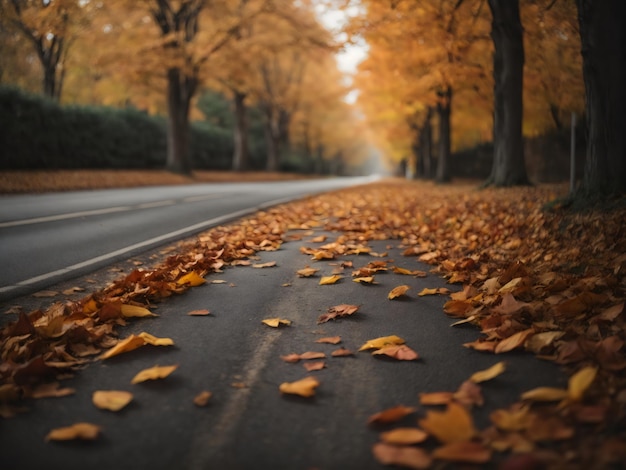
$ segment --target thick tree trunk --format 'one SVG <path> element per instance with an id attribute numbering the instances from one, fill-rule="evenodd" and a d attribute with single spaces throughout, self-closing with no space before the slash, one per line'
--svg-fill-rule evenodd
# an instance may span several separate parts
<path id="1" fill-rule="evenodd" d="M 450 122 L 452 95 L 452 91 L 451 87 L 447 87 L 446 89 L 438 93 L 438 99 L 437 110 L 439 121 L 439 145 L 438 160 L 436 178 L 436 182 L 441 183 L 449 182 L 451 178 L 450 176 L 449 165 L 451 150 L 451 143 Z"/>
<path id="2" fill-rule="evenodd" d="M 267 151 L 266 171 L 271 172 L 278 171 L 280 160 L 280 132 L 278 120 L 276 115 L 276 111 L 272 108 L 267 108 L 265 111 L 266 116 L 265 123 L 265 132 Z"/>
<path id="3" fill-rule="evenodd" d="M 189 152 L 189 121 L 188 117 L 190 100 L 192 95 L 188 89 L 190 84 L 187 84 L 179 69 L 174 68 L 168 70 L 167 78 L 168 82 L 167 90 L 168 108 L 167 157 L 166 166 L 167 170 L 177 173 L 189 175 L 192 171 L 192 167 Z"/>
<path id="4" fill-rule="evenodd" d="M 235 91 L 234 96 L 234 111 L 235 117 L 234 140 L 233 171 L 244 171 L 248 170 L 249 162 L 248 127 L 248 122 L 247 109 L 245 104 L 246 94 Z"/>
<path id="5" fill-rule="evenodd" d="M 622 0 L 577 0 L 582 49 L 584 79 L 586 95 L 587 151 L 584 178 L 581 190 L 583 194 L 591 196 L 603 196 L 626 193 L 626 121 L 623 115 L 626 104 L 626 11 Z"/>
<path id="6" fill-rule="evenodd" d="M 494 155 L 492 171 L 487 183 L 499 186 L 525 185 L 529 183 L 525 166 L 522 133 L 522 119 L 523 111 L 522 98 L 524 57 L 523 34 L 519 11 L 519 0 L 489 0 L 492 17 L 492 29 L 491 34 L 494 45 L 494 113 L 493 136 Z"/>
<path id="7" fill-rule="evenodd" d="M 420 144 L 421 166 L 424 178 L 429 179 L 432 177 L 432 125 L 431 121 L 432 117 L 433 109 L 432 107 L 428 107 L 426 116 L 420 132 Z"/>

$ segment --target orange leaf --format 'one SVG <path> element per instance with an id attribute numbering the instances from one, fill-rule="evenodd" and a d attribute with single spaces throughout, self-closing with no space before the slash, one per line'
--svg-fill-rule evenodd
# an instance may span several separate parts
<path id="1" fill-rule="evenodd" d="M 209 401 L 213 394 L 209 391 L 203 391 L 194 397 L 193 402 L 196 406 L 201 407 L 207 406 Z"/>
<path id="2" fill-rule="evenodd" d="M 453 400 L 454 394 L 451 392 L 431 392 L 429 393 L 420 393 L 419 396 L 420 400 L 420 404 L 425 405 L 444 405 L 449 403 Z"/>
<path id="3" fill-rule="evenodd" d="M 304 360 L 325 358 L 326 357 L 325 353 L 321 352 L 308 351 L 299 355 L 300 359 Z"/>
<path id="4" fill-rule="evenodd" d="M 350 350 L 342 347 L 332 352 L 331 355 L 333 357 L 338 357 L 351 356 L 355 354 Z"/>
<path id="5" fill-rule="evenodd" d="M 97 438 L 101 430 L 99 426 L 90 423 L 80 422 L 70 426 L 53 429 L 48 434 L 45 439 L 47 441 L 53 440 L 60 441 L 80 439 L 85 440 L 93 440 Z"/>
<path id="6" fill-rule="evenodd" d="M 468 379 L 475 383 L 479 383 L 490 380 L 496 377 L 504 372 L 506 368 L 505 362 L 498 362 L 489 368 L 475 373 Z"/>
<path id="7" fill-rule="evenodd" d="M 132 305 L 127 305 L 125 304 L 120 306 L 122 316 L 129 318 L 132 317 L 156 317 L 157 315 L 151 312 L 146 308 L 138 306 Z"/>
<path id="8" fill-rule="evenodd" d="M 417 294 L 419 295 L 417 296 L 436 295 L 445 295 L 450 293 L 450 290 L 446 288 L 425 288 Z"/>
<path id="9" fill-rule="evenodd" d="M 362 284 L 376 284 L 378 283 L 374 282 L 374 276 L 370 276 L 366 277 L 357 277 L 353 279 L 353 282 L 356 282 Z"/>
<path id="10" fill-rule="evenodd" d="M 386 409 L 371 416 L 370 417 L 367 422 L 371 425 L 387 424 L 390 423 L 395 422 L 415 412 L 417 408 L 398 405 L 398 406 Z"/>
<path id="11" fill-rule="evenodd" d="M 372 355 L 385 355 L 393 358 L 399 360 L 417 360 L 420 356 L 413 350 L 405 345 L 392 345 L 390 346 L 386 346 L 372 352 Z"/>
<path id="12" fill-rule="evenodd" d="M 298 395 L 304 397 L 311 397 L 315 395 L 315 389 L 321 384 L 315 377 L 309 376 L 294 382 L 288 382 L 282 383 L 279 387 L 280 392 L 286 394 L 293 394 Z"/>
<path id="13" fill-rule="evenodd" d="M 336 336 L 332 337 L 326 337 L 320 338 L 315 341 L 317 343 L 335 344 L 339 344 L 341 341 L 341 337 L 339 336 Z"/>
<path id="14" fill-rule="evenodd" d="M 113 411 L 118 411 L 125 407 L 132 401 L 133 397 L 132 393 L 125 391 L 110 390 L 112 391 L 95 391 L 92 396 L 92 403 L 98 408 Z"/>
<path id="15" fill-rule="evenodd" d="M 291 321 L 286 319 L 276 318 L 270 318 L 262 320 L 262 323 L 268 326 L 275 328 L 277 328 L 282 325 L 288 326 L 291 325 Z"/>
<path id="16" fill-rule="evenodd" d="M 541 402 L 548 401 L 558 401 L 564 399 L 568 397 L 568 391 L 561 389 L 549 387 L 539 387 L 523 393 L 521 396 L 522 400 L 537 401 Z"/>
<path id="17" fill-rule="evenodd" d="M 254 268 L 262 268 L 275 267 L 277 263 L 276 261 L 272 261 L 270 262 L 254 264 L 251 266 Z"/>
<path id="18" fill-rule="evenodd" d="M 326 367 L 326 365 L 325 361 L 317 361 L 313 362 L 307 362 L 303 364 L 303 366 L 306 370 L 310 372 L 313 371 L 317 371 L 322 369 Z"/>
<path id="19" fill-rule="evenodd" d="M 401 338 L 395 335 L 380 337 L 368 341 L 358 350 L 361 351 L 372 349 L 379 349 L 385 346 L 394 345 L 400 345 L 405 343 L 404 339 Z"/>
<path id="20" fill-rule="evenodd" d="M 406 285 L 401 285 L 392 289 L 388 294 L 388 299 L 391 300 L 398 298 L 405 295 L 406 293 L 410 288 L 410 286 Z"/>
<path id="21" fill-rule="evenodd" d="M 397 428 L 390 431 L 381 433 L 380 438 L 384 443 L 395 445 L 409 445 L 421 443 L 428 438 L 428 434 L 424 431 L 418 428 L 404 427 Z"/>
<path id="22" fill-rule="evenodd" d="M 298 276 L 303 277 L 310 277 L 316 274 L 319 270 L 320 269 L 311 268 L 307 266 L 306 268 L 301 269 L 297 271 Z"/>
<path id="23" fill-rule="evenodd" d="M 203 284 L 207 281 L 196 272 L 193 271 L 179 278 L 176 282 L 179 285 L 183 285 L 187 284 L 191 287 L 195 287 Z"/>
<path id="24" fill-rule="evenodd" d="M 196 309 L 198 310 L 193 310 L 187 313 L 187 315 L 192 316 L 203 316 L 210 315 L 210 311 L 207 309 Z"/>
<path id="25" fill-rule="evenodd" d="M 466 441 L 472 438 L 476 433 L 471 416 L 464 407 L 454 402 L 450 402 L 445 412 L 428 411 L 424 419 L 419 420 L 419 424 L 425 431 L 434 436 L 443 443 L 448 443 Z"/>
<path id="26" fill-rule="evenodd" d="M 132 335 L 119 342 L 113 347 L 102 354 L 99 358 L 102 359 L 107 359 L 114 356 L 127 352 L 131 351 L 145 345 L 145 340 L 141 336 Z"/>
<path id="27" fill-rule="evenodd" d="M 384 465 L 396 465 L 413 469 L 426 469 L 430 467 L 432 463 L 432 459 L 427 452 L 418 448 L 392 445 L 385 443 L 378 443 L 373 446 L 372 451 L 375 458 L 378 462 Z"/>
<path id="28" fill-rule="evenodd" d="M 494 352 L 497 354 L 510 351 L 517 348 L 523 346 L 527 339 L 534 334 L 534 329 L 530 328 L 518 332 L 499 342 L 496 346 Z"/>
<path id="29" fill-rule="evenodd" d="M 414 276 L 417 277 L 426 277 L 427 273 L 423 271 L 417 270 L 410 270 L 403 268 L 395 266 L 393 268 L 393 272 L 397 274 Z"/>
<path id="30" fill-rule="evenodd" d="M 476 464 L 487 463 L 491 458 L 492 451 L 481 444 L 477 442 L 463 441 L 458 442 L 452 442 L 436 449 L 433 453 L 434 458 L 448 461 L 474 463 Z"/>
<path id="31" fill-rule="evenodd" d="M 340 317 L 351 315 L 355 313 L 358 310 L 359 306 L 346 304 L 343 304 L 331 307 L 330 307 L 326 313 L 321 315 L 318 319 L 318 324 L 323 323 L 335 318 Z"/>
<path id="32" fill-rule="evenodd" d="M 150 380 L 156 380 L 165 378 L 177 369 L 178 365 L 172 365 L 170 366 L 155 366 L 151 368 L 145 369 L 139 372 L 131 381 L 132 384 L 135 384 Z"/>

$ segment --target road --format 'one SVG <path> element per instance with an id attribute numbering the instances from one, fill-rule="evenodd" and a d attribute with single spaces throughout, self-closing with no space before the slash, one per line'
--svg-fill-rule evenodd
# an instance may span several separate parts
<path id="1" fill-rule="evenodd" d="M 0 196 L 0 258 L 3 268 L 0 272 L 0 301 L 30 293 L 66 279 L 87 273 L 112 262 L 189 235 L 276 203 L 316 193 L 368 182 L 371 178 L 360 177 L 261 183 L 204 184 L 109 190 L 72 192 L 37 195 Z"/>

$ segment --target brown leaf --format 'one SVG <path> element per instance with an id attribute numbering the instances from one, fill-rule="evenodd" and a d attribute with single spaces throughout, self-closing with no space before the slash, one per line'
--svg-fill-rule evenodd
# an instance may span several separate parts
<path id="1" fill-rule="evenodd" d="M 353 279 L 353 283 L 354 282 L 362 284 L 377 284 L 374 280 L 374 276 L 369 276 L 367 277 L 357 277 Z"/>
<path id="2" fill-rule="evenodd" d="M 419 396 L 420 400 L 420 404 L 425 405 L 445 405 L 451 402 L 454 397 L 454 393 L 450 392 L 430 392 L 428 393 L 420 393 Z"/>
<path id="3" fill-rule="evenodd" d="M 198 310 L 193 310 L 188 312 L 187 315 L 192 316 L 205 316 L 210 315 L 211 312 L 207 309 L 196 309 Z"/>
<path id="4" fill-rule="evenodd" d="M 97 408 L 112 411 L 118 411 L 125 407 L 132 401 L 133 397 L 132 393 L 125 391 L 109 390 L 111 391 L 95 391 L 92 396 L 93 403 Z"/>
<path id="5" fill-rule="evenodd" d="M 94 440 L 99 436 L 101 429 L 99 426 L 90 423 L 80 422 L 67 427 L 57 428 L 50 431 L 45 438 L 46 442 L 51 440 L 56 441 L 74 440 L 78 439 L 85 440 Z"/>
<path id="6" fill-rule="evenodd" d="M 391 300 L 404 296 L 406 293 L 410 288 L 410 286 L 406 285 L 401 285 L 392 289 L 388 294 L 388 299 Z"/>
<path id="7" fill-rule="evenodd" d="M 58 295 L 58 291 L 47 290 L 43 290 L 32 294 L 33 297 L 40 298 L 45 298 L 54 297 Z"/>
<path id="8" fill-rule="evenodd" d="M 440 412 L 429 410 L 424 419 L 419 420 L 420 427 L 443 443 L 450 443 L 470 440 L 476 433 L 471 416 L 464 407 L 454 402 L 448 404 L 446 411 Z"/>
<path id="9" fill-rule="evenodd" d="M 304 360 L 317 359 L 325 358 L 326 357 L 325 353 L 321 352 L 308 351 L 299 355 L 300 359 Z"/>
<path id="10" fill-rule="evenodd" d="M 446 295 L 450 293 L 450 290 L 446 288 L 425 288 L 417 294 L 419 295 L 417 296 L 436 295 Z"/>
<path id="11" fill-rule="evenodd" d="M 315 275 L 319 270 L 320 269 L 312 268 L 308 267 L 301 269 L 297 271 L 298 276 L 303 277 L 310 277 Z"/>
<path id="12" fill-rule="evenodd" d="M 360 307 L 356 305 L 342 304 L 336 306 L 330 307 L 326 313 L 321 315 L 318 319 L 317 323 L 319 324 L 324 323 L 334 318 L 348 316 L 354 314 Z"/>
<path id="13" fill-rule="evenodd" d="M 196 406 L 200 407 L 204 407 L 208 405 L 209 401 L 213 394 L 209 391 L 203 391 L 194 397 L 193 402 Z"/>
<path id="14" fill-rule="evenodd" d="M 415 360 L 419 359 L 419 355 L 412 349 L 405 345 L 391 345 L 389 346 L 385 346 L 373 352 L 372 351 L 372 355 L 385 355 L 392 358 L 399 360 L 404 360 L 408 361 Z"/>
<path id="15" fill-rule="evenodd" d="M 156 317 L 157 315 L 149 311 L 147 308 L 139 306 L 133 305 L 124 305 L 126 304 L 120 306 L 121 315 L 127 318 L 136 317 Z"/>
<path id="16" fill-rule="evenodd" d="M 437 459 L 456 462 L 462 462 L 478 464 L 483 464 L 489 462 L 492 454 L 491 450 L 487 448 L 480 443 L 467 441 L 461 441 L 457 442 L 452 442 L 445 445 L 434 450 L 433 457 Z"/>
<path id="17" fill-rule="evenodd" d="M 410 270 L 403 268 L 395 266 L 393 268 L 393 272 L 397 274 L 404 275 L 408 275 L 418 277 L 426 277 L 427 273 L 423 271 L 417 270 Z"/>
<path id="18" fill-rule="evenodd" d="M 518 332 L 499 342 L 496 346 L 494 352 L 497 354 L 506 352 L 522 347 L 527 340 L 534 334 L 534 328 L 530 328 Z"/>
<path id="19" fill-rule="evenodd" d="M 272 261 L 270 262 L 254 264 L 251 266 L 254 268 L 263 268 L 274 267 L 278 264 L 277 263 L 276 261 Z"/>
<path id="20" fill-rule="evenodd" d="M 398 446 L 385 443 L 378 443 L 373 446 L 372 451 L 375 458 L 378 462 L 384 465 L 397 465 L 403 467 L 420 470 L 429 468 L 432 463 L 432 459 L 428 453 L 421 449 L 412 447 Z"/>
<path id="21" fill-rule="evenodd" d="M 300 380 L 293 382 L 288 382 L 282 383 L 279 387 L 280 392 L 286 394 L 293 394 L 298 395 L 304 397 L 311 397 L 315 395 L 315 389 L 321 384 L 316 378 L 311 376 L 308 376 Z"/>
<path id="22" fill-rule="evenodd" d="M 466 406 L 470 407 L 474 405 L 481 406 L 484 404 L 484 399 L 482 395 L 482 391 L 480 386 L 470 380 L 465 380 L 461 385 L 457 391 L 453 395 L 455 400 L 460 403 Z"/>
<path id="23" fill-rule="evenodd" d="M 315 341 L 316 343 L 335 344 L 335 345 L 340 343 L 341 341 L 341 337 L 339 336 L 334 336 L 332 337 L 326 337 L 320 338 Z"/>
<path id="24" fill-rule="evenodd" d="M 151 368 L 144 369 L 134 376 L 134 377 L 131 381 L 132 384 L 137 384 L 145 381 L 163 379 L 167 377 L 178 368 L 178 365 L 173 365 L 169 366 L 155 366 Z"/>
<path id="25" fill-rule="evenodd" d="M 387 424 L 395 422 L 415 412 L 417 408 L 400 405 L 386 409 L 380 412 L 376 413 L 369 417 L 367 423 L 370 425 L 374 425 Z"/>
<path id="26" fill-rule="evenodd" d="M 409 445 L 421 443 L 428 438 L 428 434 L 424 431 L 418 428 L 405 427 L 401 427 L 380 434 L 380 440 L 388 444 L 397 445 Z"/>
<path id="27" fill-rule="evenodd" d="M 75 389 L 67 387 L 65 388 L 61 388 L 59 382 L 52 382 L 39 385 L 29 394 L 30 397 L 36 399 L 54 397 L 64 397 L 75 393 Z M 0 401 L 2 401 L 1 396 L 0 397 Z"/>
<path id="28" fill-rule="evenodd" d="M 322 369 L 326 367 L 326 365 L 325 361 L 317 361 L 313 362 L 307 362 L 303 364 L 303 366 L 306 370 L 310 372 L 313 371 L 317 371 Z"/>
<path id="29" fill-rule="evenodd" d="M 351 356 L 355 354 L 350 350 L 342 347 L 332 352 L 331 355 L 333 357 L 338 357 Z"/>

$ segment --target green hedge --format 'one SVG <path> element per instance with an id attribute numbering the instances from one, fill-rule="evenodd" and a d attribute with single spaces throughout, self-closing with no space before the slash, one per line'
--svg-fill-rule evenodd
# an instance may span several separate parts
<path id="1" fill-rule="evenodd" d="M 137 169 L 164 168 L 166 158 L 166 144 L 165 121 L 162 117 L 153 117 L 137 110 L 79 106 L 62 106 L 41 97 L 29 95 L 15 88 L 0 87 L 0 169 L 49 169 L 96 168 Z M 191 124 L 191 154 L 195 169 L 230 169 L 233 147 L 231 133 L 203 122 Z"/>

